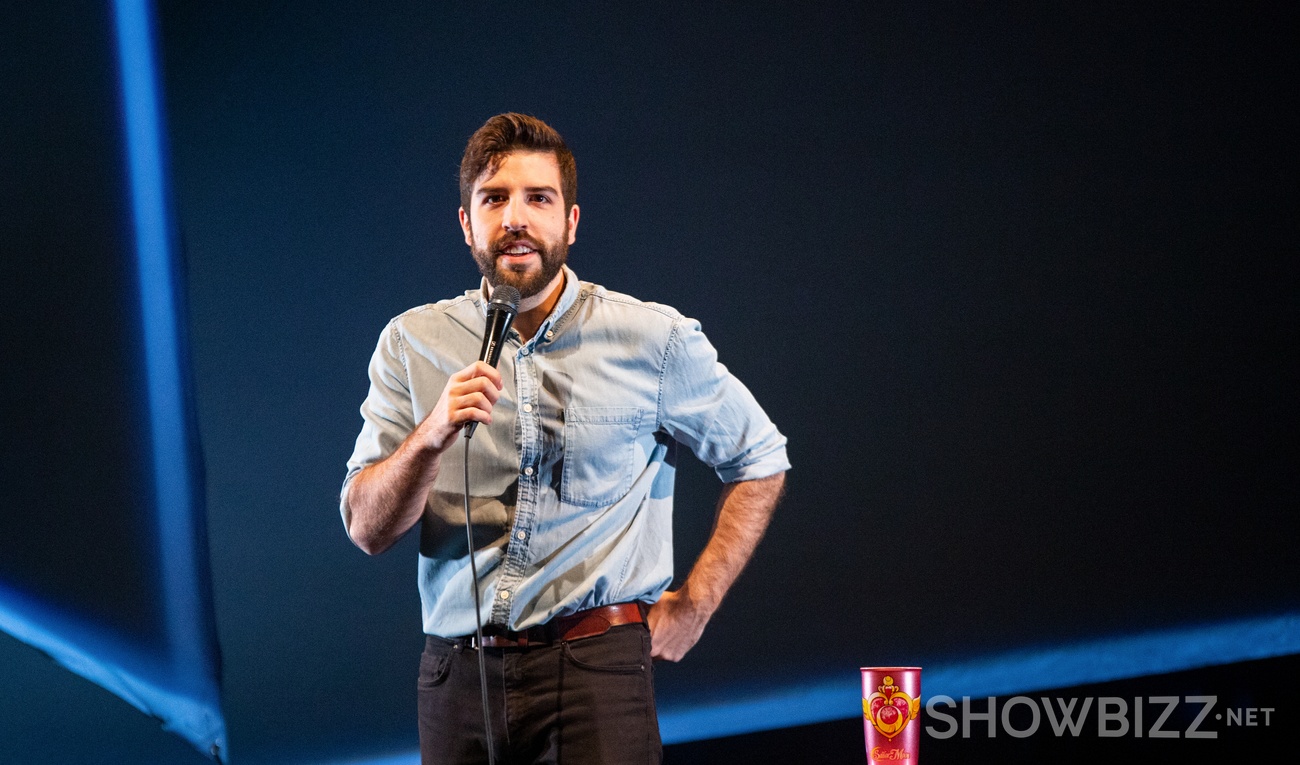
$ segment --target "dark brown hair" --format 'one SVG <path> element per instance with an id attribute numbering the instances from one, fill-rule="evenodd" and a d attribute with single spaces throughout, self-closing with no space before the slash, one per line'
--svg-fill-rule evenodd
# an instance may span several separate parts
<path id="1" fill-rule="evenodd" d="M 487 171 L 495 172 L 508 153 L 515 151 L 553 152 L 559 167 L 562 193 L 566 212 L 575 204 L 577 187 L 576 164 L 573 155 L 557 132 L 544 122 L 534 117 L 517 113 L 503 113 L 491 118 L 471 136 L 463 156 L 460 171 L 460 193 L 462 207 L 469 211 L 474 183 Z"/>

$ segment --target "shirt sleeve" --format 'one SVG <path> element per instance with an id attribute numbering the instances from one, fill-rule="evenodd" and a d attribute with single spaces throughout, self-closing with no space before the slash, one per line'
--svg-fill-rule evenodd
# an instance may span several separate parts
<path id="1" fill-rule="evenodd" d="M 786 439 L 771 421 L 747 388 L 718 361 L 717 353 L 702 331 L 698 321 L 680 316 L 673 325 L 665 354 L 659 399 L 659 428 L 691 449 L 700 460 L 714 469 L 720 479 L 726 483 L 764 478 L 790 469 L 786 451 Z"/>
<path id="2" fill-rule="evenodd" d="M 346 500 L 349 485 L 358 472 L 370 465 L 382 461 L 395 451 L 415 427 L 411 395 L 400 334 L 394 321 L 389 323 L 381 335 L 370 362 L 368 370 L 370 385 L 368 394 L 360 409 L 363 421 L 352 455 L 347 464 L 347 473 L 340 493 L 340 510 L 346 524 L 349 514 Z"/>

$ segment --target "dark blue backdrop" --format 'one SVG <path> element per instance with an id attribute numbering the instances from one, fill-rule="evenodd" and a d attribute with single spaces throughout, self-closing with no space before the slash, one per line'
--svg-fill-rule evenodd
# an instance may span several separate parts
<path id="1" fill-rule="evenodd" d="M 857 665 L 898 662 L 945 670 L 926 691 L 979 694 L 1084 682 L 1080 666 L 1116 676 L 1208 663 L 1297 650 L 1296 472 L 1285 444 L 1294 442 L 1296 362 L 1293 111 L 1285 107 L 1294 52 L 1273 9 L 1198 4 L 1171 11 L 1130 6 L 916 9 L 849 3 L 753 8 L 706 4 L 612 11 L 598 3 L 456 6 L 171 2 L 160 8 L 175 189 L 189 272 L 193 364 L 206 462 L 213 573 L 232 752 L 239 762 L 319 761 L 413 747 L 414 660 L 420 644 L 413 539 L 374 560 L 350 547 L 337 516 L 336 493 L 359 421 L 366 361 L 384 321 L 406 308 L 461 292 L 477 278 L 455 223 L 456 171 L 465 138 L 488 116 L 507 109 L 532 113 L 557 126 L 578 156 L 583 223 L 570 260 L 579 276 L 692 314 L 791 439 L 790 493 L 759 556 L 684 664 L 656 669 L 662 708 L 677 732 L 740 730 L 698 713 L 704 704 L 773 697 L 780 703 L 740 709 L 750 728 L 802 721 L 790 694 L 812 690 L 853 706 Z M 707 535 L 717 488 L 708 472 L 686 465 L 677 490 L 678 572 L 683 575 Z M 1014 656 L 1066 655 L 1037 676 Z"/>

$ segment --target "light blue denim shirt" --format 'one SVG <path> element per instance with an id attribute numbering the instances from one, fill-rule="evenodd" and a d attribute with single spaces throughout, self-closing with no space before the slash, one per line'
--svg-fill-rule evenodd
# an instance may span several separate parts
<path id="1" fill-rule="evenodd" d="M 566 267 L 566 285 L 555 309 L 528 343 L 512 330 L 499 362 L 504 386 L 490 425 L 479 427 L 470 443 L 470 503 L 484 621 L 520 630 L 578 610 L 625 601 L 656 601 L 673 579 L 671 522 L 676 443 L 685 444 L 725 482 L 758 479 L 787 470 L 785 439 L 742 383 L 728 372 L 696 322 L 663 305 L 642 301 L 581 281 Z M 486 320 L 486 302 L 483 289 L 408 311 L 388 322 L 369 366 L 370 391 L 360 410 L 364 421 L 343 486 L 341 509 L 347 522 L 347 488 L 358 471 L 389 456 L 434 407 L 450 375 L 477 359 Z M 419 581 L 424 632 L 447 637 L 472 634 L 475 626 L 463 507 L 464 446 L 459 440 L 445 452 L 420 525 Z"/>

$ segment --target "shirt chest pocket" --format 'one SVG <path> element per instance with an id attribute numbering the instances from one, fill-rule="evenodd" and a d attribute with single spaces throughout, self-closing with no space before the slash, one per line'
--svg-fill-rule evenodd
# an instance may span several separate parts
<path id="1" fill-rule="evenodd" d="M 561 499 L 563 503 L 589 507 L 610 505 L 623 496 L 631 486 L 635 470 L 636 439 L 643 411 L 634 407 L 570 407 L 565 410 L 563 435 L 564 447 L 561 486 Z"/>

